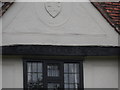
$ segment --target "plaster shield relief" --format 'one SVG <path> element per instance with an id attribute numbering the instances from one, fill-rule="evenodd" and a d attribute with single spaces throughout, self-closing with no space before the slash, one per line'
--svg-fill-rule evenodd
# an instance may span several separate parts
<path id="1" fill-rule="evenodd" d="M 61 3 L 57 2 L 48 2 L 44 3 L 35 3 L 34 7 L 35 5 L 35 10 L 37 14 L 37 18 L 38 16 L 40 20 L 41 21 L 48 26 L 53 27 L 57 27 L 63 25 L 69 20 L 69 16 L 70 12 L 69 8 L 64 5 L 64 3 L 60 2 Z M 66 13 L 63 12 L 68 12 L 68 14 Z M 42 15 L 41 13 L 42 11 Z"/>
<path id="2" fill-rule="evenodd" d="M 49 15 L 54 18 L 60 14 L 62 7 L 61 2 L 46 2 L 44 3 L 45 7 L 45 8 Z"/>

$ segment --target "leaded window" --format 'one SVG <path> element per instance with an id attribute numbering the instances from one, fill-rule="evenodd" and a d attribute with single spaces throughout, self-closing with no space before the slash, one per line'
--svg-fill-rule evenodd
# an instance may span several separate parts
<path id="1" fill-rule="evenodd" d="M 80 81 L 79 76 L 79 64 L 77 63 L 65 63 L 64 66 L 64 88 L 79 88 L 79 79 Z"/>
<path id="2" fill-rule="evenodd" d="M 58 90 L 60 88 L 68 90 L 69 89 L 78 90 L 79 88 L 83 88 L 82 67 L 82 61 L 76 61 L 72 62 L 74 61 L 69 62 L 61 60 L 62 61 L 58 60 L 60 61 L 54 60 L 56 61 L 52 60 L 53 61 L 47 60 L 28 60 L 26 61 L 25 59 L 24 68 L 24 76 L 25 76 L 24 78 L 25 88 L 27 88 L 27 90 L 39 90 L 41 88 L 47 88 L 51 90 Z"/>
<path id="3" fill-rule="evenodd" d="M 27 65 L 27 87 L 30 88 L 43 88 L 43 74 L 42 65 L 44 65 L 40 62 L 28 62 Z"/>

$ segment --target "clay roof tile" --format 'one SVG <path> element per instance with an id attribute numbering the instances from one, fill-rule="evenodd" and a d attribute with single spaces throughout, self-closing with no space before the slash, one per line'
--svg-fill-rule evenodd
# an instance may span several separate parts
<path id="1" fill-rule="evenodd" d="M 102 15 L 110 24 L 111 26 L 115 28 L 115 29 L 120 35 L 120 2 L 92 2 L 92 3 Z"/>

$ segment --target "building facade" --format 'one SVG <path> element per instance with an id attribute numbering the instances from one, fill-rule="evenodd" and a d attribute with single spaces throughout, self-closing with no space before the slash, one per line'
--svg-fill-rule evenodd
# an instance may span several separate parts
<path id="1" fill-rule="evenodd" d="M 110 18 L 105 18 L 103 12 L 96 10 L 99 9 L 97 5 L 97 9 L 92 5 L 96 3 L 84 2 L 33 2 L 15 2 L 7 11 L 2 17 L 2 27 L 3 25 L 2 32 L 2 88 L 31 88 L 35 89 L 44 88 L 49 88 L 53 89 L 58 90 L 58 88 L 68 88 L 66 89 L 74 88 L 72 89 L 81 88 L 101 88 L 117 89 L 119 86 L 118 80 L 119 76 L 118 71 L 119 67 L 118 63 L 119 49 L 120 51 L 119 44 L 119 28 L 115 28 L 120 26 L 117 23 L 113 28 L 107 20 Z"/>

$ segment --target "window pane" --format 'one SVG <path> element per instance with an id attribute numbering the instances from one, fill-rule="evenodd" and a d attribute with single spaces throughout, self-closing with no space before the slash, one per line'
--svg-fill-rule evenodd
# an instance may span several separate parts
<path id="1" fill-rule="evenodd" d="M 70 64 L 64 64 L 64 73 L 68 73 L 68 65 Z"/>
<path id="2" fill-rule="evenodd" d="M 74 84 L 69 84 L 69 88 L 74 89 L 74 87 L 75 89 Z"/>
<path id="3" fill-rule="evenodd" d="M 31 82 L 32 82 L 32 74 L 30 73 L 28 73 L 28 83 Z"/>
<path id="4" fill-rule="evenodd" d="M 33 82 L 37 82 L 37 73 L 34 73 L 32 74 Z"/>
<path id="5" fill-rule="evenodd" d="M 38 73 L 38 83 L 37 81 L 38 85 L 38 88 L 43 88 L 43 77 L 42 73 Z"/>
<path id="6" fill-rule="evenodd" d="M 32 88 L 36 89 L 37 88 L 43 88 L 43 82 L 42 78 L 43 80 L 42 71 L 42 63 L 34 62 L 29 62 L 31 63 L 27 63 L 27 72 L 29 72 L 27 75 L 27 80 L 28 78 L 27 82 L 28 80 L 27 86 L 28 84 L 28 88 L 32 89 Z"/>
<path id="7" fill-rule="evenodd" d="M 79 83 L 79 74 L 75 74 L 75 83 Z"/>
<path id="8" fill-rule="evenodd" d="M 68 89 L 69 88 L 69 84 L 64 84 L 64 88 Z"/>
<path id="9" fill-rule="evenodd" d="M 69 83 L 68 80 L 68 74 L 64 74 L 64 83 Z"/>
<path id="10" fill-rule="evenodd" d="M 69 83 L 75 83 L 75 74 L 69 74 Z"/>
<path id="11" fill-rule="evenodd" d="M 38 72 L 42 72 L 42 63 L 38 63 Z"/>
<path id="12" fill-rule="evenodd" d="M 74 64 L 69 64 L 69 73 L 74 73 Z"/>
<path id="13" fill-rule="evenodd" d="M 58 90 L 56 89 L 60 88 L 60 84 L 56 83 L 48 83 L 48 88 L 51 90 Z"/>
<path id="14" fill-rule="evenodd" d="M 47 72 L 48 76 L 55 77 L 59 76 L 59 69 L 57 65 L 48 65 L 47 68 Z"/>
<path id="15" fill-rule="evenodd" d="M 79 84 L 75 84 L 75 88 L 79 88 Z"/>
<path id="16" fill-rule="evenodd" d="M 42 82 L 43 77 L 41 73 L 39 73 L 38 76 L 38 82 Z"/>
<path id="17" fill-rule="evenodd" d="M 75 64 L 75 73 L 79 73 L 79 64 Z"/>
<path id="18" fill-rule="evenodd" d="M 74 88 L 74 89 L 78 87 L 79 83 L 79 64 L 77 63 L 65 63 L 64 66 L 64 89 L 65 87 L 68 88 Z"/>
<path id="19" fill-rule="evenodd" d="M 27 72 L 31 72 L 31 63 L 27 63 Z"/>
<path id="20" fill-rule="evenodd" d="M 32 72 L 37 72 L 37 63 L 32 63 Z"/>

